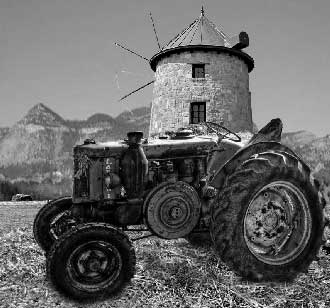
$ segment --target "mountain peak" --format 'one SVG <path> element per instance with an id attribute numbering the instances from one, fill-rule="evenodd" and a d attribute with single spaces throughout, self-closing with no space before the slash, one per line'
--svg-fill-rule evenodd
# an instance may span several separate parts
<path id="1" fill-rule="evenodd" d="M 149 122 L 150 112 L 150 106 L 144 106 L 142 107 L 136 108 L 132 110 L 126 110 L 118 115 L 116 118 L 117 120 L 130 121 L 134 121 L 138 120 L 139 121 L 144 118 L 147 118 Z"/>
<path id="2" fill-rule="evenodd" d="M 30 109 L 48 109 L 49 111 L 49 109 L 46 105 L 42 103 L 39 103 L 35 105 Z"/>
<path id="3" fill-rule="evenodd" d="M 86 122 L 90 123 L 94 123 L 109 122 L 113 122 L 114 120 L 111 116 L 103 113 L 95 113 L 86 120 Z"/>
<path id="4" fill-rule="evenodd" d="M 22 124 L 26 124 L 24 125 L 31 124 L 47 126 L 61 126 L 65 124 L 65 120 L 52 110 L 44 104 L 42 103 L 38 103 L 29 110 L 27 114 L 23 117 L 24 118 L 17 123 Z"/>
<path id="5" fill-rule="evenodd" d="M 44 104 L 43 103 L 39 103 L 35 105 L 28 111 L 28 114 L 45 113 L 46 113 L 57 114 L 48 107 Z"/>

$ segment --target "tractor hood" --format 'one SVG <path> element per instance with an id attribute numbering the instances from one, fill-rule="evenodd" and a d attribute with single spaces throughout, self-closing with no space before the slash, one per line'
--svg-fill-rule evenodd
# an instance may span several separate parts
<path id="1" fill-rule="evenodd" d="M 200 136 L 192 136 L 185 138 L 159 139 L 154 139 L 150 140 L 146 139 L 141 143 L 146 156 L 149 160 L 154 158 L 158 159 L 172 157 L 178 157 L 190 155 L 194 156 L 199 155 L 207 155 L 209 152 L 218 148 L 219 142 L 219 137 L 212 135 L 204 135 Z M 74 149 L 74 153 L 86 154 L 90 157 L 98 157 L 119 156 L 128 148 L 128 144 L 127 140 L 104 142 L 95 142 L 86 140 L 84 145 L 77 145 Z M 221 146 L 226 144 L 238 150 L 243 146 L 241 143 L 224 139 L 220 142 Z"/>

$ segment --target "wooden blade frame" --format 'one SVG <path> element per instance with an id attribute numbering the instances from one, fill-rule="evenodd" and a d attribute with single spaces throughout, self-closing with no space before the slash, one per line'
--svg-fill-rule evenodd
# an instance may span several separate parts
<path id="1" fill-rule="evenodd" d="M 121 100 L 118 101 L 121 101 L 128 97 L 129 96 L 135 93 L 151 84 L 155 82 L 155 80 L 153 80 L 144 85 L 140 87 L 126 95 L 119 99 Z"/>

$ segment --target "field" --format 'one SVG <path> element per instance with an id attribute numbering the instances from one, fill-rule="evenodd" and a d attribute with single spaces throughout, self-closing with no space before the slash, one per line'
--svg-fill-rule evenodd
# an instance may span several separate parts
<path id="1" fill-rule="evenodd" d="M 172 241 L 167 241 L 154 238 L 145 239 L 135 243 L 137 258 L 137 272 L 133 280 L 120 295 L 106 301 L 83 305 L 69 300 L 58 294 L 45 279 L 45 256 L 34 241 L 32 235 L 32 225 L 34 216 L 40 207 L 41 203 L 0 203 L 0 308 L 15 307 L 91 307 L 95 308 L 106 307 L 254 307 L 330 307 L 330 257 L 321 252 L 319 261 L 313 262 L 308 272 L 300 275 L 294 282 L 289 284 L 253 283 L 245 281 L 228 270 L 225 266 L 209 248 L 194 248 L 183 239 Z"/>

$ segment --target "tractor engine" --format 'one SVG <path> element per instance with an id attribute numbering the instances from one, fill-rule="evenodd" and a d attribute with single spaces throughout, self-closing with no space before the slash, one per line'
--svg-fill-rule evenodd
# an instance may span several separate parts
<path id="1" fill-rule="evenodd" d="M 74 179 L 72 212 L 74 216 L 89 221 L 102 221 L 121 226 L 140 224 L 145 224 L 157 235 L 164 238 L 175 238 L 184 236 L 201 222 L 200 218 L 206 216 L 209 201 L 214 195 L 207 184 L 207 173 L 210 169 L 208 163 L 214 155 L 219 155 L 216 149 L 218 145 L 218 136 L 198 136 L 192 135 L 191 131 L 182 131 L 168 139 L 142 140 L 143 132 L 129 132 L 126 140 L 113 142 L 97 143 L 93 140 L 85 140 L 84 145 L 79 145 L 74 148 Z M 222 155 L 227 151 L 219 151 Z M 232 155 L 229 150 L 228 155 Z"/>

